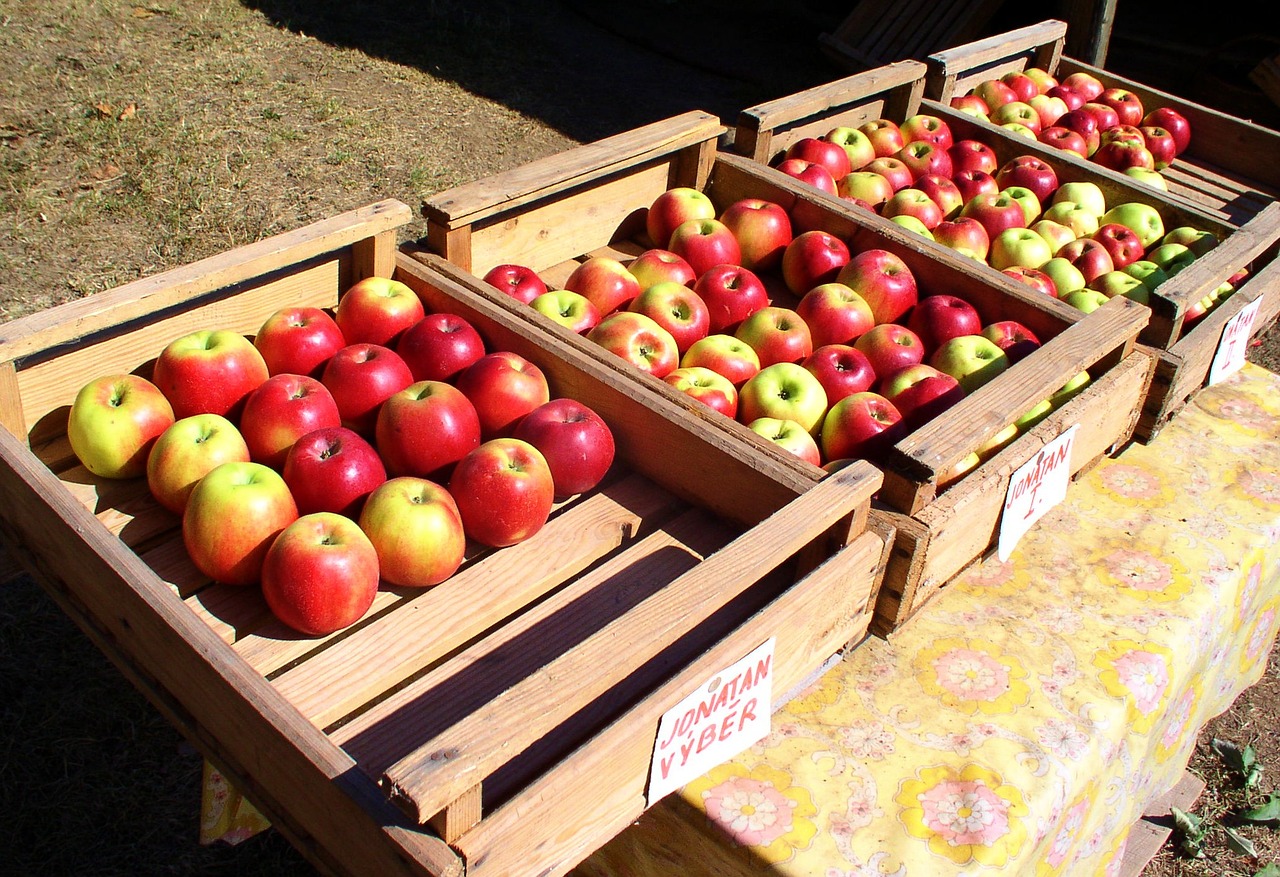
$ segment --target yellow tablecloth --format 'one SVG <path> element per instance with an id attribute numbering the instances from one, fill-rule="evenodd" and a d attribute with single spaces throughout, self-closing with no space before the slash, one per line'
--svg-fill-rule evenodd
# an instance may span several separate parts
<path id="1" fill-rule="evenodd" d="M 636 877 L 769 874 L 814 877 L 935 877 L 984 874 L 1105 875 L 1117 874 L 1129 828 L 1150 802 L 1173 786 L 1184 770 L 1200 729 L 1262 675 L 1280 616 L 1280 377 L 1252 365 L 1227 381 L 1207 389 L 1148 446 L 1135 446 L 1093 468 L 1023 540 L 1007 562 L 989 559 L 944 588 L 914 622 L 888 640 L 869 639 L 776 714 L 766 740 L 664 799 L 629 829 L 579 867 L 577 877 Z"/>

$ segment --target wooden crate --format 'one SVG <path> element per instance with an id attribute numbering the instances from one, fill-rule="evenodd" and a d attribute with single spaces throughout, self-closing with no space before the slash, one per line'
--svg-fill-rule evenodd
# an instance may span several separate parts
<path id="1" fill-rule="evenodd" d="M 1090 436 L 1079 444 L 1071 469 L 1075 473 L 1130 438 L 1149 382 L 1152 358 L 1137 349 L 1136 339 L 1149 317 L 1148 309 L 1123 298 L 1086 317 L 1069 305 L 1033 292 L 1024 285 L 743 156 L 715 151 L 720 124 L 705 113 L 694 112 L 577 148 L 429 198 L 423 206 L 428 223 L 424 247 L 408 246 L 413 256 L 533 324 L 566 347 L 591 349 L 590 343 L 478 279 L 492 266 L 509 262 L 531 266 L 552 283 L 562 281 L 585 256 L 606 252 L 624 261 L 652 244 L 643 239 L 644 211 L 660 192 L 677 185 L 695 186 L 706 192 L 719 210 L 745 196 L 774 201 L 850 243 L 852 251 L 881 247 L 902 256 L 924 290 L 944 290 L 972 302 L 988 322 L 999 317 L 1022 321 L 1046 341 L 1040 350 L 903 440 L 874 462 L 885 472 L 873 519 L 912 536 L 896 540 L 871 629 L 885 634 L 907 619 L 939 586 L 981 555 L 998 537 L 1000 505 L 973 504 L 1002 494 L 1012 472 L 1073 422 Z M 1092 373 L 1097 387 L 1073 400 L 1037 428 L 954 481 L 947 479 L 961 461 L 1084 368 Z M 618 367 L 649 392 L 716 426 L 763 458 L 806 471 L 816 471 L 729 418 L 713 413 L 660 380 L 618 362 Z M 795 300 L 775 283 L 773 301 L 793 306 Z"/>
<path id="2" fill-rule="evenodd" d="M 1148 442 L 1207 380 L 1210 366 L 1227 320 L 1255 298 L 1263 298 L 1252 332 L 1255 338 L 1274 322 L 1280 303 L 1280 286 L 1267 280 L 1273 273 L 1264 270 L 1274 257 L 1280 233 L 1280 203 L 1272 202 L 1238 226 L 1184 198 L 1172 196 L 1052 147 L 1031 141 L 934 100 L 922 97 L 927 67 L 911 60 L 854 75 L 741 111 L 733 141 L 735 150 L 763 163 L 775 163 L 791 143 L 806 136 L 820 136 L 838 125 L 855 126 L 882 116 L 899 122 L 919 112 L 937 115 L 949 124 L 956 139 L 977 138 L 991 145 L 1001 163 L 1023 154 L 1035 154 L 1053 166 L 1061 182 L 1086 180 L 1098 184 L 1110 205 L 1134 200 L 1157 207 L 1167 229 L 1186 224 L 1212 232 L 1220 241 L 1217 247 L 1155 290 L 1150 298 L 1151 318 L 1139 338 L 1159 363 L 1135 436 Z M 1243 268 L 1248 268 L 1254 275 L 1209 316 L 1187 325 L 1188 309 Z"/>
<path id="3" fill-rule="evenodd" d="M 0 537 L 107 655 L 208 758 L 225 771 L 320 870 L 341 875 L 563 874 L 643 812 L 650 754 L 661 715 L 708 678 L 774 636 L 774 690 L 784 693 L 865 634 L 886 551 L 885 540 L 865 528 L 880 474 L 865 462 L 824 478 L 764 461 L 664 399 L 644 394 L 599 359 L 557 345 L 542 332 L 396 251 L 397 229 L 412 216 L 407 205 L 387 201 L 1 326 Z M 273 620 L 259 589 L 209 583 L 183 550 L 179 519 L 151 500 L 143 480 L 104 482 L 78 465 L 64 433 L 69 403 L 93 374 L 146 370 L 165 343 L 196 328 L 226 327 L 252 335 L 269 313 L 284 305 L 335 306 L 343 289 L 369 274 L 402 278 L 435 310 L 450 310 L 471 319 L 492 349 L 515 350 L 544 368 L 555 394 L 573 396 L 596 408 L 616 433 L 618 461 L 601 488 L 560 503 L 545 528 L 524 543 L 498 550 L 471 549 L 461 570 L 431 590 L 383 587 L 362 622 L 328 637 L 300 637 Z"/>

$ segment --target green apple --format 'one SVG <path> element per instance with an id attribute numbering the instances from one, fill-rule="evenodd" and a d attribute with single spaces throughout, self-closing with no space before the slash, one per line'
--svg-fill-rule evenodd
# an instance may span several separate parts
<path id="1" fill-rule="evenodd" d="M 1092 379 L 1087 370 L 1081 370 L 1050 396 L 1050 401 L 1055 410 L 1061 407 L 1069 401 L 1091 383 Z"/>
<path id="2" fill-rule="evenodd" d="M 596 305 L 584 295 L 567 289 L 553 289 L 536 296 L 529 303 L 530 307 L 554 321 L 576 333 L 585 335 L 600 322 L 602 316 Z"/>
<path id="3" fill-rule="evenodd" d="M 1143 281 L 1149 292 L 1153 291 L 1168 279 L 1168 274 L 1156 263 L 1148 259 L 1141 259 L 1133 262 L 1121 269 L 1126 273 Z"/>
<path id="4" fill-rule="evenodd" d="M 984 442 L 976 449 L 979 459 L 983 461 L 989 459 L 1017 438 L 1021 433 L 1016 421 L 1004 427 Z"/>
<path id="5" fill-rule="evenodd" d="M 1164 191 L 1169 191 L 1168 183 L 1160 171 L 1139 166 L 1131 166 L 1124 169 L 1122 173 L 1138 181 Z"/>
<path id="6" fill-rule="evenodd" d="M 162 506 L 178 515 L 183 513 L 189 496 L 198 481 L 216 466 L 226 462 L 248 462 L 251 457 L 248 445 L 236 425 L 221 415 L 206 412 L 177 420 L 158 437 L 148 456 L 146 472 L 149 491 Z"/>
<path id="7" fill-rule="evenodd" d="M 928 363 L 939 370 L 957 379 L 967 396 L 1009 368 L 1010 362 L 1005 351 L 984 335 L 963 335 L 950 338 L 938 347 L 929 358 Z"/>
<path id="8" fill-rule="evenodd" d="M 1050 244 L 1037 232 L 1029 228 L 1011 228 L 1001 231 L 991 242 L 988 258 L 990 265 L 998 270 L 1016 266 L 1031 268 L 1039 268 L 1053 257 Z"/>
<path id="9" fill-rule="evenodd" d="M 1051 400 L 1045 399 L 1028 410 L 1015 421 L 1014 425 L 1020 434 L 1028 432 L 1037 425 L 1055 409 Z"/>
<path id="10" fill-rule="evenodd" d="M 1171 277 L 1192 263 L 1198 256 L 1185 244 L 1173 242 L 1160 244 L 1147 250 L 1145 258 L 1160 266 Z"/>
<path id="11" fill-rule="evenodd" d="M 1073 232 L 1075 238 L 1090 237 L 1097 231 L 1100 225 L 1099 215 L 1094 213 L 1091 207 L 1069 200 L 1053 201 L 1041 214 L 1041 220 L 1049 220 L 1067 227 Z"/>
<path id="12" fill-rule="evenodd" d="M 932 232 L 925 224 L 922 220 L 915 216 L 907 214 L 898 214 L 890 217 L 891 221 L 930 240 L 934 239 Z"/>
<path id="13" fill-rule="evenodd" d="M 1101 292 L 1109 298 L 1121 295 L 1132 299 L 1142 304 L 1147 304 L 1149 300 L 1149 291 L 1144 283 L 1139 279 L 1118 269 L 1100 274 L 1088 286 Z"/>
<path id="14" fill-rule="evenodd" d="M 1059 298 L 1085 287 L 1086 283 L 1083 273 L 1065 257 L 1055 256 L 1040 266 L 1040 270 L 1049 276 L 1054 282 Z"/>
<path id="15" fill-rule="evenodd" d="M 1068 242 L 1077 238 L 1075 230 L 1065 224 L 1047 218 L 1043 216 L 1031 225 L 1031 229 L 1037 233 L 1049 243 L 1052 255 L 1056 255 L 1059 249 Z"/>
<path id="16" fill-rule="evenodd" d="M 1026 186 L 1011 185 L 1005 187 L 1002 191 L 1012 198 L 1022 207 L 1027 226 L 1029 226 L 1042 216 L 1042 206 L 1036 193 Z"/>
<path id="17" fill-rule="evenodd" d="M 1218 244 L 1218 239 L 1213 233 L 1187 225 L 1171 228 L 1160 241 L 1161 244 L 1178 243 L 1185 245 L 1198 256 L 1203 255 Z"/>
<path id="18" fill-rule="evenodd" d="M 824 138 L 843 147 L 849 159 L 851 170 L 856 172 L 876 158 L 875 146 L 866 134 L 854 127 L 846 126 L 838 126 L 827 133 Z"/>
<path id="19" fill-rule="evenodd" d="M 72 451 L 86 469 L 97 476 L 114 479 L 132 478 L 145 474 L 148 455 L 157 438 L 174 423 L 175 417 L 170 402 L 157 386 L 137 375 L 123 373 L 98 376 L 82 386 L 73 401 L 68 416 L 67 432 Z"/>
<path id="20" fill-rule="evenodd" d="M 817 435 L 828 407 L 827 395 L 819 379 L 810 371 L 797 363 L 789 362 L 776 362 L 763 368 L 744 383 L 739 392 L 738 407 L 738 419 L 745 424 L 763 417 L 792 420 L 811 434 Z"/>
<path id="21" fill-rule="evenodd" d="M 746 424 L 751 431 L 815 466 L 822 465 L 820 449 L 816 438 L 801 425 L 788 419 L 769 417 L 760 417 Z"/>
<path id="22" fill-rule="evenodd" d="M 1109 208 L 1103 215 L 1099 224 L 1117 223 L 1127 226 L 1137 234 L 1144 248 L 1148 248 L 1165 235 L 1164 221 L 1159 212 L 1153 205 L 1141 202 L 1126 202 Z"/>
<path id="23" fill-rule="evenodd" d="M 1085 180 L 1078 181 L 1069 181 L 1060 185 L 1051 198 L 1052 202 L 1070 201 L 1080 205 L 1099 218 L 1107 211 L 1105 194 L 1097 183 Z"/>
<path id="24" fill-rule="evenodd" d="M 1084 313 L 1090 313 L 1105 304 L 1109 299 L 1105 294 L 1097 290 L 1085 287 L 1060 296 L 1060 299 Z"/>

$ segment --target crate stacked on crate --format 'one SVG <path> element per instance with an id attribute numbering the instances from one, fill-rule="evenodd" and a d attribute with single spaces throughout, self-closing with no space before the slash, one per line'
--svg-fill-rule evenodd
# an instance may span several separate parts
<path id="1" fill-rule="evenodd" d="M 863 462 L 823 479 L 756 455 L 666 399 L 641 394 L 603 358 L 556 340 L 396 249 L 398 231 L 412 215 L 406 205 L 389 200 L 9 323 L 0 329 L 4 430 L 0 430 L 0 528 L 6 546 L 109 657 L 210 760 L 223 769 L 320 870 L 346 875 L 563 873 L 641 814 L 658 719 L 706 679 L 773 637 L 773 686 L 784 693 L 865 635 L 886 552 L 885 539 L 865 528 L 881 474 Z M 68 413 L 80 387 L 97 373 L 149 374 L 159 350 L 186 333 L 215 326 L 251 336 L 281 307 L 297 305 L 333 310 L 356 281 L 372 276 L 402 280 L 431 310 L 461 315 L 479 331 L 488 349 L 516 351 L 545 372 L 554 395 L 575 397 L 605 418 L 617 440 L 615 464 L 598 488 L 560 500 L 546 524 L 532 537 L 500 549 L 469 543 L 465 561 L 453 575 L 431 588 L 381 586 L 363 619 L 328 635 L 304 636 L 274 618 L 260 587 L 216 583 L 198 569 L 183 542 L 182 519 L 152 498 L 145 478 L 108 479 L 89 473 L 69 446 Z"/>
<path id="2" fill-rule="evenodd" d="M 871 629 L 886 635 L 906 621 L 949 579 L 994 546 L 1009 476 L 1073 423 L 1081 425 L 1070 468 L 1074 474 L 1130 439 L 1150 378 L 1151 358 L 1136 349 L 1136 338 L 1150 315 L 1145 307 L 1121 299 L 1088 316 L 996 272 L 979 271 L 972 260 L 934 248 L 914 234 L 864 213 L 799 181 L 742 156 L 716 150 L 721 124 L 705 113 L 693 112 L 587 145 L 427 198 L 425 240 L 405 248 L 421 261 L 512 310 L 566 347 L 585 348 L 594 343 L 481 280 L 495 266 L 511 264 L 532 268 L 553 286 L 564 282 L 581 265 L 602 254 L 626 262 L 653 246 L 644 233 L 647 208 L 664 192 L 683 187 L 702 191 L 719 211 L 745 198 L 782 204 L 798 220 L 796 232 L 822 230 L 846 242 L 853 253 L 884 248 L 903 260 L 923 290 L 944 290 L 973 304 L 988 320 L 1011 319 L 1024 323 L 1044 342 L 1040 348 L 874 458 L 885 474 L 872 521 L 896 535 Z M 717 414 L 655 376 L 616 360 L 644 393 L 658 396 L 721 429 L 727 439 L 777 463 L 815 474 L 822 471 L 760 436 L 735 419 Z M 1001 447 L 1015 422 L 1087 369 L 1093 383 L 1033 428 Z M 770 279 L 771 303 L 794 307 L 795 293 Z"/>
<path id="3" fill-rule="evenodd" d="M 1053 168 L 1059 183 L 1086 182 L 1096 186 L 1109 206 L 1133 201 L 1154 207 L 1165 230 L 1186 227 L 1209 233 L 1217 243 L 1193 263 L 1147 291 L 1144 302 L 1153 312 L 1139 339 L 1158 361 L 1136 436 L 1149 441 L 1209 378 L 1210 368 L 1227 324 L 1253 302 L 1258 301 L 1252 333 L 1255 337 L 1274 321 L 1280 309 L 1280 291 L 1275 282 L 1279 270 L 1273 259 L 1280 232 L 1280 204 L 1270 201 L 1237 226 L 1193 201 L 1157 189 L 1121 173 L 1102 168 L 1082 158 L 1038 142 L 936 100 L 922 97 L 928 67 L 910 60 L 852 76 L 742 111 L 734 140 L 735 148 L 763 163 L 777 163 L 791 144 L 805 137 L 821 137 L 838 126 L 857 127 L 884 118 L 899 124 L 912 116 L 932 116 L 947 122 L 954 140 L 978 140 L 990 146 L 1001 165 L 1021 155 L 1034 155 Z M 1229 281 L 1232 294 L 1218 297 Z M 1215 303 L 1205 312 L 1207 300 Z"/>

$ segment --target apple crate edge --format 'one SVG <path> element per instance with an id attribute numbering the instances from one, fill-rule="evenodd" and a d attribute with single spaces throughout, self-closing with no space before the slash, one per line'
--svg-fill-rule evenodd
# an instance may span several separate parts
<path id="1" fill-rule="evenodd" d="M 864 529 L 879 473 L 860 465 L 821 483 L 778 477 L 701 435 L 701 427 L 645 398 L 593 362 L 573 362 L 526 328 L 398 253 L 394 241 L 410 209 L 388 200 L 0 326 L 5 431 L 0 431 L 0 526 L 5 544 L 89 637 L 188 739 L 236 782 L 303 854 L 325 872 L 360 874 L 511 873 L 536 860 L 549 873 L 562 873 L 639 815 L 658 716 L 707 676 L 776 633 L 776 683 L 784 692 L 865 633 L 886 550 L 883 538 Z M 537 356 L 574 394 L 598 395 L 618 435 L 647 434 L 620 444 L 618 475 L 602 490 L 566 501 L 553 519 L 582 544 L 527 541 L 525 552 L 480 552 L 452 592 L 442 586 L 410 594 L 388 589 L 358 626 L 318 639 L 293 636 L 271 619 L 255 590 L 200 581 L 176 534 L 177 519 L 147 497 L 145 484 L 99 480 L 79 466 L 65 439 L 65 412 L 87 373 L 140 370 L 173 337 L 214 323 L 252 335 L 269 313 L 289 302 L 331 306 L 357 278 L 373 275 L 401 277 L 431 301 L 472 314 L 488 336 Z M 404 771 L 394 796 L 387 776 L 350 753 L 376 749 L 396 764 L 421 746 L 388 701 L 457 667 L 450 659 L 519 645 L 511 629 L 536 617 L 541 632 L 578 635 L 553 666 L 563 688 L 545 685 L 548 708 L 497 714 L 533 743 L 481 767 L 462 750 L 494 743 L 482 732 L 456 743 L 467 789 L 429 814 L 412 805 L 415 771 Z M 636 563 L 657 583 L 611 615 L 582 613 L 603 580 L 623 583 Z M 655 443 L 684 452 L 712 476 L 692 488 L 670 460 L 644 461 L 650 476 L 630 468 L 631 455 Z M 742 485 L 735 520 L 701 509 L 688 498 L 711 491 L 718 472 Z M 486 770 L 507 784 L 501 800 L 480 785 Z M 597 629 L 565 618 L 571 595 L 578 598 L 576 617 L 601 621 Z M 531 807 L 547 816 L 524 823 L 514 813 Z M 441 633 L 441 617 L 471 626 Z M 475 720 L 460 714 L 440 735 Z M 428 780 L 422 795 L 440 794 Z"/>

